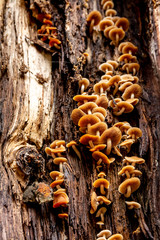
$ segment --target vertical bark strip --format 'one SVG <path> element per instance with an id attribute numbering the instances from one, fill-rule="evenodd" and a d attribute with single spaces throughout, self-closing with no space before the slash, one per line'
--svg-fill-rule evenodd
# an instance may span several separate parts
<path id="1" fill-rule="evenodd" d="M 89 78 L 91 82 L 89 92 L 92 92 L 93 85 L 100 79 L 101 73 L 97 67 L 106 60 L 115 59 L 114 48 L 109 45 L 109 41 L 100 33 L 89 36 L 86 23 L 87 14 L 96 8 L 104 15 L 99 1 L 74 0 L 62 1 L 45 1 L 52 10 L 53 21 L 58 30 L 59 37 L 62 42 L 61 49 L 52 54 L 40 46 L 35 44 L 37 24 L 29 7 L 35 2 L 43 5 L 44 1 L 37 0 L 33 1 L 1 0 L 0 5 L 0 56 L 0 83 L 1 87 L 0 100 L 0 110 L 1 114 L 0 129 L 1 136 L 0 143 L 0 229 L 0 239 L 32 239 L 52 239 L 56 240 L 63 239 L 95 239 L 98 231 L 95 217 L 89 214 L 92 184 L 96 177 L 94 164 L 90 153 L 81 146 L 82 162 L 77 158 L 72 150 L 67 153 L 68 161 L 71 168 L 65 167 L 65 182 L 70 201 L 68 208 L 69 218 L 68 222 L 62 222 L 57 216 L 58 210 L 52 208 L 52 201 L 41 205 L 24 203 L 22 198 L 24 190 L 36 180 L 50 184 L 49 171 L 56 169 L 43 150 L 55 139 L 63 139 L 67 142 L 73 139 L 78 140 L 80 136 L 78 129 L 71 121 L 70 114 L 76 106 L 72 98 L 79 92 L 78 85 L 78 80 L 81 76 Z M 141 210 L 131 211 L 126 209 L 125 198 L 118 193 L 118 187 L 121 180 L 117 174 L 121 167 L 121 160 L 117 160 L 110 168 L 107 177 L 111 184 L 108 195 L 112 203 L 108 208 L 105 218 L 106 227 L 114 233 L 119 232 L 124 236 L 124 240 L 160 239 L 159 214 L 160 210 L 159 199 L 160 195 L 159 182 L 159 150 L 160 100 L 160 22 L 159 18 L 160 12 L 159 2 L 148 0 L 142 1 L 138 0 L 132 1 L 122 0 L 124 1 L 114 1 L 119 16 L 127 17 L 130 22 L 130 28 L 124 40 L 129 40 L 138 46 L 139 52 L 137 57 L 140 63 L 140 83 L 143 89 L 143 95 L 139 104 L 133 112 L 125 117 L 121 117 L 121 120 L 126 120 L 133 125 L 141 128 L 143 135 L 138 144 L 132 149 L 132 153 L 144 158 L 147 162 L 139 168 L 143 173 L 141 180 L 141 186 L 133 195 L 133 199 L 139 202 L 142 206 Z M 83 53 L 87 50 L 90 54 L 90 62 L 84 63 Z M 112 125 L 112 117 L 110 114 L 106 120 L 108 124 Z"/>

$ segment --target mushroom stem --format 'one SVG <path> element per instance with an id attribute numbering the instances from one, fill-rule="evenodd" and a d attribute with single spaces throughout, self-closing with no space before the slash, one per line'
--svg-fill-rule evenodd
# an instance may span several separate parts
<path id="1" fill-rule="evenodd" d="M 100 216 L 101 218 L 101 220 L 104 224 L 104 214 L 102 212 Z"/>
<path id="2" fill-rule="evenodd" d="M 129 68 L 127 67 L 126 66 L 126 70 L 129 75 Z"/>
<path id="3" fill-rule="evenodd" d="M 122 157 L 122 155 L 120 151 L 116 145 L 114 148 L 114 149 L 117 155 Z"/>
<path id="4" fill-rule="evenodd" d="M 123 195 L 127 198 L 130 197 L 131 193 L 131 187 L 130 184 L 127 188 L 127 190 L 125 194 Z"/>
<path id="5" fill-rule="evenodd" d="M 89 144 L 91 148 L 94 148 L 94 145 L 92 141 L 90 139 Z"/>
<path id="6" fill-rule="evenodd" d="M 96 133 L 97 136 L 100 136 L 100 132 L 98 130 Z"/>
<path id="7" fill-rule="evenodd" d="M 94 24 L 95 20 L 93 18 L 90 24 L 89 31 L 90 35 L 93 31 Z"/>
<path id="8" fill-rule="evenodd" d="M 121 109 L 119 112 L 114 112 L 114 115 L 119 116 L 125 111 L 125 108 L 124 107 L 122 108 Z"/>
<path id="9" fill-rule="evenodd" d="M 102 195 L 106 195 L 104 194 L 106 193 L 104 189 L 104 185 L 102 183 L 100 186 L 100 192 Z"/>
<path id="10" fill-rule="evenodd" d="M 97 165 L 100 165 L 102 163 L 102 159 L 101 158 L 97 161 Z"/>
<path id="11" fill-rule="evenodd" d="M 72 145 L 72 149 L 73 149 L 80 160 L 81 160 L 81 155 L 79 151 L 78 150 L 75 145 Z"/>
<path id="12" fill-rule="evenodd" d="M 107 139 L 107 144 L 106 155 L 109 155 L 111 151 L 112 146 L 112 142 L 110 138 Z"/>
<path id="13" fill-rule="evenodd" d="M 130 173 L 127 171 L 125 171 L 126 177 L 129 178 L 130 178 Z"/>
<path id="14" fill-rule="evenodd" d="M 60 162 L 59 166 L 59 170 L 62 174 L 63 172 L 63 164 L 64 163 Z"/>
<path id="15" fill-rule="evenodd" d="M 85 89 L 85 85 L 83 83 L 81 86 L 81 93 L 82 95 Z"/>
<path id="16" fill-rule="evenodd" d="M 131 94 L 131 99 L 134 99 L 134 93 Z"/>
<path id="17" fill-rule="evenodd" d="M 133 68 L 133 75 L 136 75 L 136 70 L 137 69 Z"/>
<path id="18" fill-rule="evenodd" d="M 129 54 L 133 55 L 132 54 L 132 51 L 130 50 L 129 49 Z"/>
<path id="19" fill-rule="evenodd" d="M 53 153 L 51 153 L 52 157 L 55 158 L 56 158 L 56 155 Z"/>
<path id="20" fill-rule="evenodd" d="M 114 84 L 115 88 L 113 92 L 113 96 L 117 93 L 118 89 L 118 83 L 116 83 Z"/>
<path id="21" fill-rule="evenodd" d="M 120 35 L 116 34 L 116 38 L 115 45 L 117 46 L 119 42 L 119 36 Z"/>
<path id="22" fill-rule="evenodd" d="M 91 115 L 92 114 L 91 110 L 88 110 L 88 115 Z"/>

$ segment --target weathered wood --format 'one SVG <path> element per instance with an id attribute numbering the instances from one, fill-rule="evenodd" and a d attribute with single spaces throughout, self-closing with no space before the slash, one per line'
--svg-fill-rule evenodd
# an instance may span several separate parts
<path id="1" fill-rule="evenodd" d="M 99 64 L 111 58 L 115 59 L 114 48 L 109 45 L 109 41 L 105 39 L 101 33 L 89 36 L 86 23 L 87 14 L 96 7 L 104 14 L 99 2 L 93 1 L 47 1 L 47 6 L 45 7 L 44 1 L 23 1 L 2 0 L 0 4 L 0 14 L 1 64 L 0 77 L 1 93 L 0 110 L 2 114 L 0 127 L 1 135 L 0 174 L 1 178 L 0 189 L 0 239 L 55 239 L 95 239 L 99 230 L 97 226 L 95 216 L 89 215 L 90 205 L 90 196 L 93 182 L 96 178 L 95 165 L 89 152 L 81 145 L 82 161 L 77 158 L 71 149 L 67 154 L 68 162 L 70 166 L 65 168 L 65 185 L 67 189 L 70 201 L 68 208 L 69 218 L 68 222 L 62 222 L 57 216 L 58 210 L 52 208 L 52 201 L 41 205 L 24 203 L 22 197 L 27 185 L 31 185 L 35 181 L 50 183 L 49 171 L 56 168 L 45 154 L 44 148 L 56 139 L 63 139 L 67 142 L 73 139 L 78 140 L 80 136 L 78 129 L 71 121 L 70 114 L 76 106 L 72 98 L 79 92 L 78 85 L 78 79 L 82 76 L 87 77 L 92 81 L 88 92 L 92 92 L 93 84 L 99 80 L 102 74 L 98 69 Z M 130 28 L 125 39 L 130 40 L 139 47 L 138 58 L 141 66 L 140 75 L 140 83 L 143 88 L 143 95 L 134 112 L 118 119 L 127 120 L 134 126 L 139 126 L 144 134 L 138 144 L 132 149 L 132 153 L 144 158 L 147 162 L 139 168 L 143 173 L 141 180 L 141 187 L 133 195 L 132 199 L 137 200 L 142 206 L 141 210 L 133 211 L 126 210 L 125 198 L 118 193 L 118 187 L 121 181 L 117 174 L 121 167 L 121 158 L 112 164 L 108 172 L 107 177 L 111 184 L 108 195 L 112 203 L 107 209 L 107 213 L 105 217 L 106 228 L 110 229 L 113 233 L 121 233 L 125 240 L 160 239 L 159 206 L 159 149 L 160 99 L 160 45 L 159 24 L 160 7 L 158 2 L 149 0 L 142 1 L 138 0 L 130 1 L 115 1 L 115 8 L 120 16 L 128 17 L 130 24 Z M 30 8 L 36 2 L 36 7 L 48 11 L 52 11 L 53 20 L 58 30 L 59 37 L 62 42 L 61 49 L 52 54 L 35 43 L 36 38 L 37 22 L 32 16 L 32 12 Z M 90 53 L 90 61 L 85 63 L 83 55 L 86 50 Z M 109 114 L 106 122 L 111 126 L 113 118 Z"/>

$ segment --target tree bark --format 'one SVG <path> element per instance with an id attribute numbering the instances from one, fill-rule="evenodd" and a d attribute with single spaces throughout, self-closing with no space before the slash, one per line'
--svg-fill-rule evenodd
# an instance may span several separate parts
<path id="1" fill-rule="evenodd" d="M 71 0 L 64 1 L 22 0 L 0 0 L 0 36 L 1 42 L 0 51 L 1 57 L 0 82 L 1 88 L 0 105 L 1 117 L 0 130 L 1 134 L 0 174 L 1 178 L 0 187 L 0 239 L 28 239 L 55 239 L 95 239 L 99 230 L 96 224 L 96 217 L 89 214 L 90 206 L 90 196 L 93 182 L 96 178 L 95 165 L 90 154 L 84 147 L 80 146 L 82 157 L 81 162 L 72 151 L 66 152 L 70 168 L 65 167 L 65 183 L 70 201 L 68 207 L 69 221 L 64 222 L 57 217 L 58 210 L 52 208 L 52 202 L 42 204 L 34 203 L 24 203 L 23 194 L 26 188 L 36 181 L 51 184 L 49 172 L 56 168 L 43 149 L 56 139 L 64 139 L 67 143 L 72 140 L 79 141 L 80 133 L 78 129 L 73 123 L 70 116 L 72 111 L 76 106 L 72 98 L 79 93 L 78 82 L 81 76 L 89 78 L 91 83 L 88 92 L 92 92 L 93 85 L 100 79 L 101 73 L 98 69 L 99 65 L 109 59 L 116 59 L 114 48 L 109 45 L 109 41 L 100 33 L 89 35 L 86 20 L 87 14 L 96 8 L 105 16 L 99 1 Z M 138 210 L 127 211 L 124 197 L 117 191 L 121 180 L 117 175 L 122 165 L 122 159 L 118 158 L 111 166 L 107 174 L 107 179 L 111 184 L 107 197 L 113 202 L 108 208 L 105 217 L 105 227 L 115 233 L 121 233 L 125 240 L 160 239 L 159 200 L 160 195 L 159 182 L 159 152 L 160 98 L 160 6 L 159 1 L 143 0 L 125 1 L 115 1 L 115 8 L 120 16 L 127 17 L 130 22 L 130 27 L 125 39 L 134 43 L 139 49 L 137 57 L 141 67 L 139 77 L 143 92 L 140 102 L 133 112 L 118 119 L 128 121 L 133 126 L 140 127 L 143 133 L 142 137 L 132 150 L 131 154 L 143 157 L 146 163 L 138 168 L 143 172 L 140 188 L 134 193 L 132 198 L 141 204 L 142 208 Z M 54 24 L 58 30 L 59 38 L 62 42 L 61 49 L 50 52 L 48 48 L 37 40 L 37 22 L 32 15 L 35 6 L 42 11 L 51 11 Z M 113 115 L 109 112 L 106 121 L 110 127 L 114 120 Z M 87 50 L 90 54 L 90 61 L 85 62 L 83 53 Z"/>

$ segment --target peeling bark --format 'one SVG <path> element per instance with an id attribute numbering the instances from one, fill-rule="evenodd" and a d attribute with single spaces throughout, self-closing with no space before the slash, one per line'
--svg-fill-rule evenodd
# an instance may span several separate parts
<path id="1" fill-rule="evenodd" d="M 36 181 L 51 184 L 49 172 L 56 168 L 43 150 L 55 139 L 63 139 L 67 142 L 73 139 L 78 141 L 80 134 L 77 127 L 71 121 L 70 114 L 76 106 L 72 98 L 79 92 L 78 85 L 78 80 L 81 76 L 89 78 L 91 82 L 89 92 L 92 92 L 93 84 L 100 80 L 101 73 L 97 67 L 106 60 L 116 58 L 114 48 L 109 45 L 109 41 L 105 39 L 101 33 L 94 32 L 93 36 L 89 37 L 86 21 L 87 13 L 96 8 L 104 14 L 99 1 L 71 0 L 65 1 L 46 1 L 46 6 L 43 0 L 20 1 L 16 0 L 0 0 L 0 39 L 1 43 L 0 50 L 0 70 L 1 84 L 0 107 L 1 114 L 0 129 L 1 137 L 0 174 L 1 178 L 0 187 L 0 239 L 55 239 L 95 239 L 99 230 L 96 224 L 96 217 L 89 214 L 90 206 L 90 196 L 93 182 L 96 178 L 95 164 L 91 158 L 91 154 L 81 146 L 82 162 L 78 159 L 71 149 L 67 154 L 68 162 L 71 168 L 65 167 L 65 183 L 70 201 L 68 208 L 69 217 L 68 222 L 62 222 L 57 216 L 58 210 L 52 208 L 52 202 L 42 204 L 32 203 L 24 203 L 23 196 L 25 189 Z M 145 159 L 146 163 L 138 168 L 143 172 L 141 179 L 141 186 L 133 195 L 132 199 L 138 201 L 143 207 L 139 210 L 127 210 L 125 203 L 125 198 L 118 193 L 118 187 L 121 181 L 117 174 L 121 167 L 121 158 L 117 159 L 111 166 L 107 174 L 107 179 L 111 184 L 107 197 L 113 202 L 108 208 L 105 217 L 106 228 L 115 233 L 119 232 L 124 236 L 124 240 L 160 239 L 160 231 L 159 214 L 160 210 L 159 199 L 159 149 L 160 101 L 160 22 L 159 18 L 160 12 L 159 1 L 143 0 L 128 1 L 124 0 L 115 2 L 115 8 L 120 16 L 128 17 L 130 24 L 130 28 L 125 39 L 131 41 L 138 46 L 139 51 L 137 57 L 141 65 L 140 76 L 140 83 L 143 89 L 143 95 L 139 104 L 133 112 L 119 119 L 128 121 L 134 126 L 140 127 L 143 133 L 141 140 L 132 149 L 131 154 L 136 154 Z M 34 4 L 40 10 L 52 13 L 53 21 L 58 30 L 59 38 L 62 42 L 60 51 L 55 50 L 51 52 L 47 47 L 40 44 L 36 37 L 37 23 L 33 15 Z M 111 127 L 113 118 L 110 112 L 105 120 Z M 86 63 L 83 54 L 86 51 L 90 53 L 90 59 Z"/>

